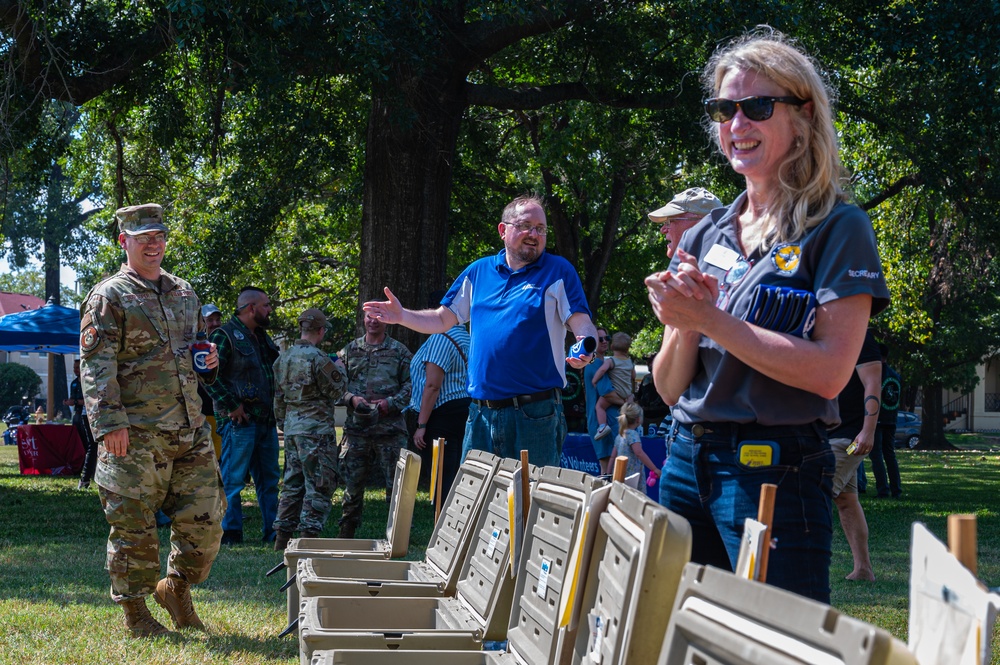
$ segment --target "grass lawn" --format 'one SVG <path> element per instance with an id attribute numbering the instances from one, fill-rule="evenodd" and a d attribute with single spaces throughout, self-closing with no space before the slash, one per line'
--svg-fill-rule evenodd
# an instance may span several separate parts
<path id="1" fill-rule="evenodd" d="M 280 560 L 280 556 L 255 540 L 262 524 L 250 490 L 244 493 L 246 544 L 222 550 L 207 582 L 194 588 L 194 600 L 209 633 L 188 631 L 154 641 L 128 638 L 120 622 L 121 611 L 108 597 L 109 582 L 104 567 L 107 527 L 95 490 L 77 491 L 75 478 L 19 476 L 15 446 L 0 446 L 0 635 L 0 663 L 26 664 L 217 663 L 221 664 L 298 663 L 295 639 L 275 637 L 285 625 L 285 595 L 278 591 L 284 576 L 264 577 L 264 572 Z M 851 555 L 839 527 L 835 532 L 832 570 L 834 607 L 882 627 L 906 641 L 907 625 L 910 524 L 919 519 L 941 538 L 946 539 L 946 518 L 951 513 L 975 513 L 978 518 L 980 578 L 990 586 L 1000 585 L 1000 534 L 997 515 L 1000 509 L 1000 445 L 982 437 L 955 440 L 965 450 L 946 453 L 899 451 L 905 494 L 901 500 L 875 499 L 872 493 L 861 496 L 871 530 L 870 547 L 878 581 L 873 584 L 843 580 L 851 568 Z M 431 532 L 432 513 L 427 494 L 419 495 L 409 559 L 419 559 Z M 358 537 L 381 537 L 387 517 L 383 491 L 367 493 L 365 523 Z M 340 493 L 324 535 L 335 536 Z M 169 627 L 169 616 L 150 599 L 151 612 Z M 169 538 L 167 529 L 159 530 L 162 540 Z M 994 653 L 1000 650 L 1000 643 L 994 639 Z"/>

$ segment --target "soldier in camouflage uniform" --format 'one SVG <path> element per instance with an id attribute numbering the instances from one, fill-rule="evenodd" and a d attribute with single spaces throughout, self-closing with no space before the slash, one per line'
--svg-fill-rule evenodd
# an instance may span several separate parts
<path id="1" fill-rule="evenodd" d="M 198 298 L 187 282 L 161 270 L 167 231 L 159 204 L 148 204 L 118 209 L 119 241 L 128 258 L 118 273 L 102 281 L 86 297 L 81 316 L 81 376 L 87 413 L 95 439 L 99 442 L 95 480 L 110 529 L 107 552 L 112 599 L 123 606 L 126 626 L 137 636 L 155 636 L 170 632 L 150 614 L 145 598 L 150 594 L 169 612 L 176 627 L 205 628 L 192 607 L 189 585 L 205 581 L 219 549 L 222 516 L 226 505 L 210 434 L 205 424 L 197 389 L 199 381 L 214 382 L 219 358 L 213 345 L 207 361 L 209 374 L 195 374 L 190 346 L 199 330 L 204 330 Z M 160 572 L 159 541 L 154 513 L 161 508 L 172 520 L 167 576 L 157 582 Z"/>
<path id="2" fill-rule="evenodd" d="M 274 413 L 279 427 L 284 431 L 285 473 L 274 526 L 276 534 L 274 550 L 283 551 L 296 530 L 303 537 L 318 537 L 332 508 L 331 498 L 338 485 L 338 453 L 334 417 L 335 403 L 342 397 L 346 383 L 346 370 L 342 362 L 334 360 L 317 348 L 327 331 L 327 318 L 319 309 L 307 309 L 298 318 L 301 338 L 280 356 L 273 366 L 275 377 Z"/>
<path id="3" fill-rule="evenodd" d="M 391 501 L 396 460 L 409 437 L 401 411 L 409 404 L 411 389 L 409 368 L 412 354 L 403 344 L 385 334 L 386 325 L 375 317 L 366 313 L 364 319 L 366 334 L 348 344 L 338 355 L 346 363 L 348 375 L 348 391 L 343 398 L 348 410 L 344 439 L 340 454 L 340 472 L 346 483 L 339 537 L 352 538 L 362 519 L 365 483 L 370 463 L 377 460 L 381 467 L 386 485 L 386 500 Z"/>

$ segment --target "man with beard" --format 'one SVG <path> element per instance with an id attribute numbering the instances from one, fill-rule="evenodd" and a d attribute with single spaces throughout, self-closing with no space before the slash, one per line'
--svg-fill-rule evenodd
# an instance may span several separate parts
<path id="1" fill-rule="evenodd" d="M 516 459 L 524 449 L 533 464 L 558 466 L 567 428 L 561 400 L 561 389 L 566 385 L 565 364 L 579 370 L 593 360 L 593 354 L 579 358 L 566 358 L 565 339 L 568 328 L 578 339 L 597 335 L 578 274 L 566 259 L 545 252 L 547 225 L 542 199 L 533 196 L 517 197 L 504 208 L 498 230 L 505 247 L 499 254 L 474 261 L 455 281 L 437 309 L 406 310 L 388 288 L 384 288 L 388 301 L 364 303 L 366 313 L 386 323 L 398 323 L 422 333 L 444 332 L 456 324 L 471 321 L 469 364 L 469 393 L 472 398 L 463 445 L 463 456 L 473 448 Z"/>
<path id="2" fill-rule="evenodd" d="M 223 520 L 222 545 L 233 545 L 243 542 L 243 519 L 240 495 L 249 473 L 253 480 L 262 516 L 264 544 L 274 541 L 273 523 L 276 517 L 280 471 L 278 459 L 278 437 L 273 409 L 274 387 L 273 365 L 280 351 L 265 331 L 273 308 L 267 294 L 257 287 L 245 287 L 240 291 L 234 316 L 211 334 L 210 341 L 217 345 L 219 357 L 219 378 L 207 388 L 214 402 L 217 421 L 221 422 L 222 451 L 220 461 L 222 478 L 229 506 Z"/>
<path id="3" fill-rule="evenodd" d="M 385 323 L 366 313 L 364 317 L 365 334 L 351 342 L 337 354 L 346 366 L 348 378 L 343 400 L 348 410 L 340 456 L 340 471 L 345 483 L 339 533 L 340 538 L 353 538 L 362 518 L 365 485 L 370 465 L 374 463 L 380 465 L 386 488 L 386 501 L 391 502 L 396 462 L 408 439 L 408 431 L 401 411 L 409 404 L 411 392 L 410 367 L 412 354 L 403 344 L 387 335 Z"/>

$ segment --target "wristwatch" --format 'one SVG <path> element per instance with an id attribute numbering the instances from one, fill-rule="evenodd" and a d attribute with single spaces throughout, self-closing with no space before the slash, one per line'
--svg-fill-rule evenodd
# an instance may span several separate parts
<path id="1" fill-rule="evenodd" d="M 427 424 L 425 423 L 418 423 L 417 425 L 417 429 L 425 429 L 427 428 Z"/>

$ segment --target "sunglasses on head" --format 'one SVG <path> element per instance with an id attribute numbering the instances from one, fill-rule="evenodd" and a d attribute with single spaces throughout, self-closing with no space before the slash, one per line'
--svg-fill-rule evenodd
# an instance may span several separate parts
<path id="1" fill-rule="evenodd" d="M 721 98 L 712 98 L 705 101 L 704 105 L 706 112 L 712 121 L 719 123 L 729 122 L 736 114 L 738 108 L 742 110 L 744 115 L 752 121 L 763 121 L 769 119 L 773 113 L 775 103 L 779 102 L 799 106 L 803 105 L 808 101 L 792 96 L 754 96 L 736 100 Z"/>

